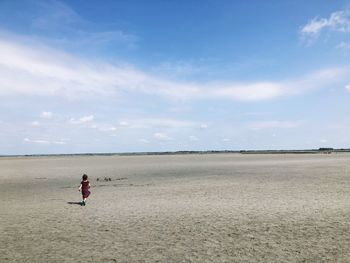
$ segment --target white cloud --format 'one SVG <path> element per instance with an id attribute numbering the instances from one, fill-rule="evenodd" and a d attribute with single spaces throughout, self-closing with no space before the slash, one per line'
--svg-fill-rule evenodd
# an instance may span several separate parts
<path id="1" fill-rule="evenodd" d="M 154 133 L 153 137 L 158 140 L 163 141 L 165 141 L 174 140 L 166 134 L 165 133 L 161 133 L 157 132 L 159 133 Z"/>
<path id="2" fill-rule="evenodd" d="M 301 78 L 297 80 L 290 81 L 284 82 L 285 88 L 285 95 L 295 95 L 304 93 L 308 91 L 342 83 L 345 79 L 349 78 L 350 71 L 350 67 L 339 67 L 337 68 L 330 68 L 316 71 Z"/>
<path id="3" fill-rule="evenodd" d="M 121 126 L 125 126 L 123 127 L 129 126 L 129 123 L 125 121 L 120 121 L 119 124 Z"/>
<path id="4" fill-rule="evenodd" d="M 116 131 L 117 130 L 116 127 L 111 126 L 113 127 L 100 127 L 99 130 L 103 132 L 107 132 Z"/>
<path id="5" fill-rule="evenodd" d="M 315 18 L 313 19 L 301 29 L 301 33 L 307 35 L 318 35 L 322 29 L 330 25 L 327 19 L 322 18 L 322 19 Z"/>
<path id="6" fill-rule="evenodd" d="M 70 119 L 70 123 L 75 124 L 81 124 L 93 121 L 94 120 L 94 116 L 92 115 L 87 115 L 89 116 L 84 116 L 80 118 L 77 120 L 73 118 Z"/>
<path id="7" fill-rule="evenodd" d="M 30 143 L 45 144 L 50 144 L 50 142 L 46 140 L 34 140 L 27 138 L 25 138 L 24 141 Z"/>
<path id="8" fill-rule="evenodd" d="M 97 124 L 95 123 L 89 126 L 89 127 L 93 129 L 97 129 L 98 131 L 105 132 L 113 132 L 117 131 L 117 128 L 109 124 L 105 123 L 99 123 Z M 92 117 L 90 116 L 85 116 L 85 118 L 82 120 L 82 118 L 81 118 L 77 121 L 73 120 L 73 122 L 74 124 L 88 122 L 90 122 L 94 119 L 88 118 L 90 119 L 86 118 L 87 117 Z M 81 122 L 83 121 L 84 119 L 84 122 Z M 72 124 L 72 121 L 71 122 Z"/>
<path id="9" fill-rule="evenodd" d="M 232 82 L 214 83 L 215 82 L 205 83 L 183 82 L 167 80 L 134 68 L 130 66 L 118 66 L 108 63 L 84 60 L 63 52 L 28 42 L 8 40 L 4 36 L 0 42 L 0 86 L 0 96 L 15 95 L 35 95 L 63 97 L 69 99 L 93 99 L 97 95 L 101 96 L 122 95 L 137 93 L 163 97 L 170 100 L 190 100 L 197 99 L 248 101 L 256 101 L 267 100 L 283 96 L 299 94 L 314 88 L 321 88 L 349 77 L 350 71 L 349 67 L 320 70 L 300 78 L 292 80 L 276 81 L 260 81 L 241 83 Z M 333 74 L 323 74 L 328 72 Z"/>
<path id="10" fill-rule="evenodd" d="M 296 128 L 303 124 L 303 121 L 299 120 L 295 121 L 278 121 L 272 120 L 274 121 L 259 121 L 253 122 L 249 124 L 250 129 L 256 130 L 265 129 L 285 129 Z"/>
<path id="11" fill-rule="evenodd" d="M 314 18 L 307 24 L 301 28 L 301 33 L 303 37 L 314 39 L 317 38 L 322 31 L 327 29 L 331 31 L 346 32 L 350 32 L 350 11 L 348 10 L 344 10 L 346 11 L 341 11 L 333 12 L 330 16 L 329 18 Z"/>
<path id="12" fill-rule="evenodd" d="M 329 141 L 326 139 L 321 139 L 321 143 L 327 143 Z"/>
<path id="13" fill-rule="evenodd" d="M 256 83 L 230 84 L 212 85 L 207 91 L 206 95 L 210 98 L 219 98 L 223 99 L 223 98 L 235 100 L 240 101 L 257 101 L 269 99 L 281 96 L 285 92 L 283 89 L 283 85 L 279 83 L 267 82 L 258 82 Z"/>
<path id="14" fill-rule="evenodd" d="M 29 124 L 32 126 L 40 126 L 40 123 L 37 121 L 33 121 Z"/>
<path id="15" fill-rule="evenodd" d="M 225 138 L 221 140 L 224 142 L 230 142 L 232 140 L 228 138 Z"/>
<path id="16" fill-rule="evenodd" d="M 53 117 L 53 113 L 48 111 L 45 111 L 41 113 L 40 117 L 46 119 L 51 119 Z"/>
<path id="17" fill-rule="evenodd" d="M 350 49 L 350 42 L 346 42 L 342 41 L 341 43 L 336 46 L 336 48 L 345 50 Z"/>
<path id="18" fill-rule="evenodd" d="M 188 128 L 193 127 L 197 124 L 196 123 L 191 121 L 174 119 L 166 118 L 146 118 L 142 119 L 131 119 L 126 122 L 131 128 L 156 128 L 154 127 L 163 128 Z"/>
<path id="19" fill-rule="evenodd" d="M 24 142 L 29 143 L 40 144 L 51 145 L 49 144 L 63 145 L 67 143 L 62 140 L 60 141 L 53 141 L 43 140 L 39 139 L 35 140 L 27 138 L 24 138 Z"/>
<path id="20" fill-rule="evenodd" d="M 208 127 L 208 125 L 206 124 L 200 124 L 199 128 L 200 127 L 202 129 L 207 129 Z"/>
<path id="21" fill-rule="evenodd" d="M 61 96 L 71 98 L 79 98 L 96 94 L 104 94 L 114 92 L 113 88 L 133 83 L 132 78 L 138 79 L 142 77 L 132 70 L 116 68 L 110 65 L 105 65 L 101 64 L 96 65 L 73 57 L 61 52 L 43 47 L 39 49 L 29 46 L 23 45 L 13 42 L 0 41 L 0 47 L 3 51 L 0 55 L 0 70 L 1 82 L 0 95 L 13 94 L 27 94 L 42 95 Z"/>
<path id="22" fill-rule="evenodd" d="M 196 124 L 193 122 L 184 120 L 168 119 L 161 119 L 153 118 L 151 119 L 143 119 L 144 123 L 149 124 L 153 126 L 163 127 L 174 128 L 192 127 Z"/>
<path id="23" fill-rule="evenodd" d="M 350 84 L 349 84 L 344 87 L 349 91 L 350 91 Z"/>

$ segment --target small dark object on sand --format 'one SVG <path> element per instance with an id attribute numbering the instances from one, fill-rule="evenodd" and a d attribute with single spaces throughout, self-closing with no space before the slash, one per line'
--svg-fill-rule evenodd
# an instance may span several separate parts
<path id="1" fill-rule="evenodd" d="M 96 181 L 99 181 L 101 179 L 97 178 Z"/>
<path id="2" fill-rule="evenodd" d="M 108 182 L 106 181 L 111 181 L 113 180 L 109 177 L 104 177 L 104 181 Z"/>

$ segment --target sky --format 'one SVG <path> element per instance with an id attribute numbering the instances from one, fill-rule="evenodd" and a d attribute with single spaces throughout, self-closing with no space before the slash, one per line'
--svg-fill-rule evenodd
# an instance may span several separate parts
<path id="1" fill-rule="evenodd" d="M 126 152 L 198 150 L 316 149 L 321 147 L 350 148 L 350 1 L 277 1 L 233 1 L 219 0 L 187 1 L 183 0 L 113 1 L 72 0 L 68 1 L 40 0 L 19 1 L 13 0 L 0 0 L 0 155 Z"/>

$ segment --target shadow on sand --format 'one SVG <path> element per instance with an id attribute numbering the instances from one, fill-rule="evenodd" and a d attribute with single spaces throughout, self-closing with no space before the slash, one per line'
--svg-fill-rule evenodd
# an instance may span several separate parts
<path id="1" fill-rule="evenodd" d="M 82 203 L 83 202 L 67 202 L 67 204 L 74 205 L 80 205 L 81 207 Z"/>

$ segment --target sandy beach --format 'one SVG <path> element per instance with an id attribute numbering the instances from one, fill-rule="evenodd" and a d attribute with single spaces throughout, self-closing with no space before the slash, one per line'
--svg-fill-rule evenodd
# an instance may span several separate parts
<path id="1" fill-rule="evenodd" d="M 0 157 L 0 262 L 245 262 L 350 262 L 350 154 L 274 154 L 268 155 L 210 154 L 204 155 L 51 157 Z M 85 207 L 75 204 L 81 200 L 78 189 L 83 172 L 88 174 L 92 193 Z M 103 181 L 106 176 L 112 181 Z"/>

